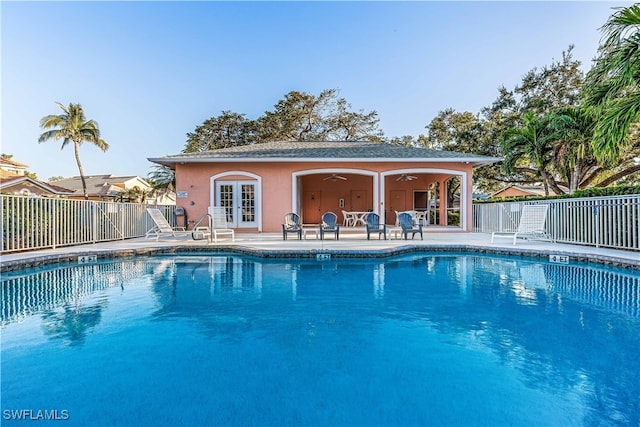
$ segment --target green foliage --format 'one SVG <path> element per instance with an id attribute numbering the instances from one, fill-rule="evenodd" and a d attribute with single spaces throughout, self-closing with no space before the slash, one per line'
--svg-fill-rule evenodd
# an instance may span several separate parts
<path id="1" fill-rule="evenodd" d="M 610 165 L 615 164 L 624 148 L 629 147 L 633 142 L 629 137 L 629 132 L 632 125 L 640 119 L 640 4 L 636 4 L 623 8 L 618 8 L 603 27 L 603 42 L 600 46 L 594 66 L 588 73 L 584 92 L 585 105 L 591 109 L 598 118 L 593 139 L 593 147 L 599 160 Z"/>
<path id="2" fill-rule="evenodd" d="M 159 165 L 154 165 L 151 172 L 147 176 L 147 181 L 151 184 L 154 189 L 158 189 L 173 190 L 175 187 L 175 171 L 167 166 Z"/>
<path id="3" fill-rule="evenodd" d="M 366 113 L 361 110 L 357 112 L 351 110 L 351 105 L 343 98 L 339 98 L 337 89 L 323 90 L 318 96 L 303 92 L 293 91 L 288 93 L 274 107 L 273 111 L 267 111 L 256 120 L 249 120 L 242 114 L 225 111 L 218 117 L 212 117 L 196 128 L 194 132 L 187 134 L 187 142 L 182 152 L 197 152 L 271 141 L 318 141 L 327 140 L 354 141 L 359 140 L 382 141 L 384 136 L 378 125 L 379 120 L 375 111 Z"/>
<path id="4" fill-rule="evenodd" d="M 496 203 L 501 203 L 507 201 L 519 202 L 524 201 L 547 200 L 573 198 L 600 197 L 640 194 L 640 185 L 634 186 L 621 186 L 602 188 L 590 188 L 576 191 L 572 194 L 568 194 L 552 196 L 528 196 L 504 197 L 499 199 L 479 200 L 474 200 L 473 204 Z"/>
<path id="5" fill-rule="evenodd" d="M 88 198 L 83 170 L 79 155 L 79 148 L 84 142 L 88 142 L 96 146 L 104 152 L 110 147 L 101 137 L 98 123 L 93 120 L 87 120 L 82 105 L 70 103 L 68 107 L 58 102 L 57 104 L 64 113 L 57 115 L 49 115 L 42 118 L 40 122 L 40 126 L 45 132 L 40 135 L 38 142 L 41 143 L 51 139 L 55 141 L 62 140 L 61 150 L 70 143 L 73 143 L 75 157 L 83 187 L 83 193 L 86 200 Z"/>

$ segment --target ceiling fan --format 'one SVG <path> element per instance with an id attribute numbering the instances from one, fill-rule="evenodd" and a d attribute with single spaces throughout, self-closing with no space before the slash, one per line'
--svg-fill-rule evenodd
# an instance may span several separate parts
<path id="1" fill-rule="evenodd" d="M 410 181 L 414 180 L 418 178 L 417 176 L 409 175 L 405 173 L 406 174 L 402 174 L 395 180 L 398 181 L 404 181 L 402 182 Z"/>
<path id="2" fill-rule="evenodd" d="M 325 180 L 329 180 L 334 182 L 338 180 L 347 180 L 347 178 L 334 173 L 322 179 Z"/>

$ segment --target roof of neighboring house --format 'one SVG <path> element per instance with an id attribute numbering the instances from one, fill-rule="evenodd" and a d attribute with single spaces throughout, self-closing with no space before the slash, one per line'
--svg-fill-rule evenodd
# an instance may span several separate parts
<path id="1" fill-rule="evenodd" d="M 95 196 L 106 197 L 115 196 L 125 191 L 125 189 L 119 186 L 128 181 L 136 179 L 146 184 L 146 181 L 137 176 L 117 176 L 109 174 L 103 175 L 95 175 L 85 176 L 85 180 L 88 196 Z M 80 176 L 70 177 L 54 181 L 55 185 L 59 185 L 70 189 L 76 194 L 82 194 L 83 190 Z"/>
<path id="2" fill-rule="evenodd" d="M 513 189 L 518 190 L 526 194 L 523 195 L 538 196 L 545 196 L 545 188 L 541 186 L 530 186 L 514 185 L 510 185 L 492 194 L 491 197 L 495 197 L 501 193 L 513 188 Z M 555 193 L 551 188 L 549 191 L 550 195 L 555 195 Z M 564 188 L 561 185 L 560 188 Z"/>
<path id="3" fill-rule="evenodd" d="M 414 147 L 403 146 L 394 144 L 365 141 L 312 141 L 298 142 L 276 141 L 258 144 L 239 146 L 195 153 L 186 153 L 156 158 L 149 158 L 150 161 L 167 166 L 172 166 L 178 163 L 221 162 L 238 161 L 269 162 L 280 161 L 284 162 L 297 161 L 370 161 L 374 159 L 385 161 L 414 161 L 465 162 L 477 165 L 492 163 L 503 159 L 499 158 Z"/>
<path id="4" fill-rule="evenodd" d="M 7 178 L 20 177 L 25 175 L 20 175 L 13 172 L 2 169 L 0 169 L 0 178 Z"/>
<path id="5" fill-rule="evenodd" d="M 14 167 L 23 168 L 28 168 L 28 165 L 0 156 L 0 165 L 9 165 Z"/>
<path id="6" fill-rule="evenodd" d="M 12 186 L 27 182 L 40 188 L 47 192 L 58 195 L 70 195 L 74 194 L 74 191 L 60 186 L 51 184 L 36 180 L 30 177 L 26 176 L 14 176 L 16 177 L 4 178 L 0 178 L 0 189 L 5 189 Z"/>

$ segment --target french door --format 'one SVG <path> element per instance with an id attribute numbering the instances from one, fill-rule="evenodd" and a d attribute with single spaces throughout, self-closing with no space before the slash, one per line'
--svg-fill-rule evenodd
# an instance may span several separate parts
<path id="1" fill-rule="evenodd" d="M 230 228 L 254 228 L 258 226 L 257 220 L 256 191 L 257 182 L 253 181 L 218 181 L 216 184 L 216 205 L 225 208 L 227 213 L 227 221 Z"/>

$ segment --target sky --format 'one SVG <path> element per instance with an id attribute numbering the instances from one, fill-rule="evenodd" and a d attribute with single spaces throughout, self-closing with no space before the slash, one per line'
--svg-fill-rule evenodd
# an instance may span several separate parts
<path id="1" fill-rule="evenodd" d="M 337 89 L 355 111 L 376 111 L 386 137 L 424 134 L 431 119 L 446 108 L 477 113 L 496 99 L 500 85 L 512 90 L 529 70 L 551 64 L 574 44 L 573 58 L 582 61 L 585 73 L 596 55 L 601 35 L 600 28 L 617 8 L 632 2 L 511 2 L 507 1 L 393 2 L 266 2 L 90 2 L 23 2 L 1 1 L 0 6 L 1 66 L 0 151 L 23 163 L 43 181 L 55 176 L 78 176 L 72 145 L 61 150 L 61 143 L 53 140 L 38 144 L 40 118 L 62 112 L 56 104 L 81 103 L 88 118 L 98 122 L 103 139 L 111 146 L 105 153 L 88 143 L 79 148 L 85 175 L 110 174 L 147 176 L 153 165 L 147 158 L 180 153 L 186 142 L 186 134 L 211 117 L 227 109 L 255 120 L 292 90 L 318 95 L 323 89 Z"/>

